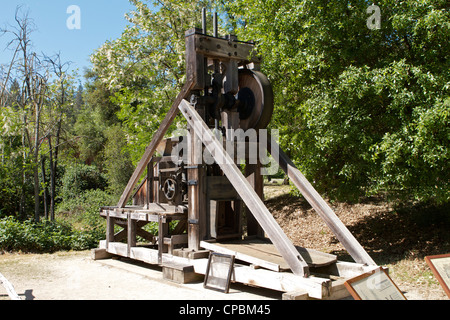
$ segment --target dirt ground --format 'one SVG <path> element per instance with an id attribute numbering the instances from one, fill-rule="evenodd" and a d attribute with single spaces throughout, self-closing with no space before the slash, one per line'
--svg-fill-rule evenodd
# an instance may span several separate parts
<path id="1" fill-rule="evenodd" d="M 79 252 L 60 252 L 52 254 L 0 254 L 0 271 L 11 283 L 21 298 L 25 300 L 202 300 L 244 300 L 281 299 L 282 293 L 238 284 L 233 284 L 229 294 L 204 289 L 202 282 L 183 285 L 163 280 L 160 268 L 116 259 L 92 260 L 90 250 Z M 364 203 L 357 204 L 335 203 L 331 205 L 339 217 L 378 264 L 389 268 L 390 276 L 409 300 L 449 300 L 424 260 L 424 256 L 450 252 L 450 237 L 448 225 L 430 215 L 427 224 L 420 220 L 414 210 L 404 211 L 395 210 L 383 201 L 369 200 Z M 344 249 L 327 227 L 304 200 L 290 196 L 286 186 L 269 186 L 265 188 L 267 206 L 287 235 L 298 245 L 338 255 L 340 260 L 352 261 Z M 0 284 L 0 300 L 9 300 L 6 290 Z"/>
<path id="2" fill-rule="evenodd" d="M 160 268 L 120 259 L 91 260 L 91 251 L 81 251 L 79 252 L 60 252 L 52 254 L 6 254 L 0 255 L 0 271 L 10 282 L 21 299 L 26 300 L 225 300 L 272 300 L 281 298 L 281 293 L 268 290 L 249 287 L 237 284 L 233 285 L 228 294 L 204 289 L 202 282 L 187 284 L 179 284 L 164 280 Z M 9 300 L 6 290 L 0 284 L 0 300 Z"/>
<path id="3" fill-rule="evenodd" d="M 448 206 L 440 208 L 406 207 L 400 209 L 381 199 L 367 199 L 358 204 L 338 203 L 329 203 L 331 208 L 378 265 L 389 267 L 389 275 L 409 300 L 448 300 L 448 297 L 424 260 L 424 256 L 450 253 L 450 218 Z M 344 248 L 321 219 L 304 199 L 289 195 L 289 186 L 275 186 L 265 186 L 266 205 L 289 238 L 297 245 L 337 255 L 339 260 L 348 261 L 353 261 Z"/>

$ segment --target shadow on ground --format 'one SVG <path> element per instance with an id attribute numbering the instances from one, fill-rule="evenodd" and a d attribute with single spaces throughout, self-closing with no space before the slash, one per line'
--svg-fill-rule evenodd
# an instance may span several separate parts
<path id="1" fill-rule="evenodd" d="M 332 208 L 355 237 L 378 265 L 393 263 L 411 257 L 423 259 L 426 255 L 450 253 L 450 203 L 438 206 L 422 204 L 414 205 L 405 205 L 394 208 L 382 200 L 368 197 L 356 205 L 345 203 L 333 203 Z M 289 220 L 292 225 L 296 219 L 315 218 L 314 211 L 305 199 L 286 194 L 266 200 L 266 204 L 271 212 L 277 217 Z M 353 261 L 345 250 L 335 248 L 338 241 L 334 236 L 330 235 L 328 252 L 337 255 L 340 260 L 347 261 Z M 324 230 L 317 224 L 309 224 L 307 228 L 319 228 L 315 231 L 318 235 Z M 304 232 L 299 228 L 299 233 Z"/>
<path id="2" fill-rule="evenodd" d="M 359 240 L 361 244 L 378 264 L 392 263 L 409 257 L 413 257 L 422 259 L 426 256 L 430 255 L 441 254 L 450 252 L 450 204 L 438 206 L 420 204 L 418 205 L 409 205 L 372 215 L 360 220 L 355 224 L 348 226 L 353 235 Z"/>

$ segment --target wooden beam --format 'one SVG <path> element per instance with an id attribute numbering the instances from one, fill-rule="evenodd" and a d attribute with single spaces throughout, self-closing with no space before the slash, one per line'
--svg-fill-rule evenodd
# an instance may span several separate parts
<path id="1" fill-rule="evenodd" d="M 137 242 L 136 232 L 137 226 L 136 220 L 131 219 L 131 212 L 128 213 L 127 226 L 127 242 L 128 250 L 127 248 L 128 255 L 129 257 L 131 250 L 130 252 L 131 248 L 136 246 Z"/>
<path id="2" fill-rule="evenodd" d="M 192 133 L 195 129 L 191 127 L 190 130 L 190 139 L 188 142 L 188 164 L 192 168 L 187 169 L 188 185 L 188 238 L 188 246 L 189 250 L 200 251 L 200 241 L 204 239 L 207 232 L 206 228 L 207 220 L 206 186 L 206 171 L 203 165 L 203 152 L 202 143 L 196 134 Z"/>
<path id="3" fill-rule="evenodd" d="M 225 150 L 222 145 L 212 133 L 206 124 L 197 112 L 186 100 L 182 100 L 179 106 L 180 110 L 187 120 L 190 125 L 221 168 L 258 222 L 267 234 L 279 252 L 284 258 L 295 275 L 309 277 L 309 268 L 307 264 L 270 213 L 258 195 L 249 183 Z"/>
<path id="4" fill-rule="evenodd" d="M 319 299 L 329 296 L 331 285 L 331 280 L 317 277 L 310 277 L 306 278 L 297 276 L 289 272 L 276 272 L 264 269 L 257 269 L 247 266 L 241 264 L 235 263 L 233 271 L 233 281 L 284 292 L 299 291 L 305 290 L 311 297 Z M 168 254 L 162 254 L 162 265 L 173 263 L 188 264 L 194 265 L 194 271 L 199 274 L 205 274 L 208 262 L 208 258 L 194 259 L 184 258 Z M 130 258 L 152 264 L 158 264 L 158 250 L 140 247 L 135 247 L 131 249 L 131 254 Z M 115 242 L 109 244 L 108 252 L 115 255 L 126 256 L 127 252 L 127 244 Z M 100 248 L 105 248 L 105 241 L 100 241 Z"/>
<path id="5" fill-rule="evenodd" d="M 193 85 L 192 79 L 189 79 L 187 83 L 183 86 L 178 96 L 162 122 L 147 148 L 143 156 L 138 164 L 125 189 L 119 201 L 118 206 L 120 208 L 124 208 L 135 186 L 145 170 L 158 145 L 162 140 L 165 134 L 169 128 L 178 113 L 178 106 L 183 99 L 187 97 L 190 92 Z"/>
<path id="6" fill-rule="evenodd" d="M 108 248 L 108 244 L 111 242 L 114 242 L 114 232 L 115 218 L 111 217 L 110 212 L 111 211 L 107 210 L 106 221 L 107 221 L 106 226 L 106 248 Z"/>
<path id="7" fill-rule="evenodd" d="M 12 284 L 1 274 L 0 275 L 0 285 L 3 285 L 7 292 L 11 300 L 22 300 L 16 292 Z"/>
<path id="8" fill-rule="evenodd" d="M 267 146 L 267 151 L 272 154 L 273 157 L 306 199 L 320 216 L 356 262 L 376 266 L 376 264 L 356 239 L 337 216 L 302 173 L 298 169 L 285 153 L 281 149 L 274 139 L 269 136 Z"/>

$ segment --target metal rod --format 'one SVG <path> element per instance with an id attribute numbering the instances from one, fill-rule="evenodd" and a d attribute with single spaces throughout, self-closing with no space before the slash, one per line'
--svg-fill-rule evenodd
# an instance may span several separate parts
<path id="1" fill-rule="evenodd" d="M 214 26 L 214 37 L 218 38 L 218 16 L 216 11 L 214 14 L 213 24 Z"/>
<path id="2" fill-rule="evenodd" d="M 207 30 L 206 13 L 206 8 L 204 8 L 206 7 L 202 8 L 202 32 L 205 36 L 207 34 Z"/>

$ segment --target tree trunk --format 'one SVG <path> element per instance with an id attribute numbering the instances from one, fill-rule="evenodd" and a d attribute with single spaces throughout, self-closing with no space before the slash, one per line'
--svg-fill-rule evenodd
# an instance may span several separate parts
<path id="1" fill-rule="evenodd" d="M 43 188 L 43 196 L 44 212 L 44 216 L 47 221 L 49 217 L 48 210 L 48 191 L 46 178 L 45 163 L 45 157 L 43 156 L 41 156 L 41 170 L 44 187 Z"/>

